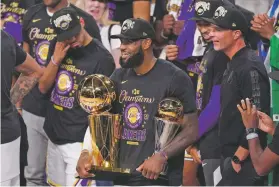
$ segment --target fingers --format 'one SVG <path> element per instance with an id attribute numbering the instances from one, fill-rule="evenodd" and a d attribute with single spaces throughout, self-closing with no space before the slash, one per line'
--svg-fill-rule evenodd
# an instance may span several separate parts
<path id="1" fill-rule="evenodd" d="M 238 103 L 237 107 L 240 113 L 242 114 L 244 111 L 240 105 Z"/>
<path id="2" fill-rule="evenodd" d="M 70 46 L 71 45 L 68 45 L 64 48 L 63 52 L 65 53 L 69 50 Z"/>
<path id="3" fill-rule="evenodd" d="M 245 102 L 242 98 L 241 102 L 241 106 L 244 111 L 247 109 L 246 106 Z"/>
<path id="4" fill-rule="evenodd" d="M 140 172 L 142 172 L 144 164 L 141 164 L 136 170 Z"/>
<path id="5" fill-rule="evenodd" d="M 251 103 L 249 98 L 244 99 L 246 100 L 246 109 L 248 114 L 251 114 Z"/>

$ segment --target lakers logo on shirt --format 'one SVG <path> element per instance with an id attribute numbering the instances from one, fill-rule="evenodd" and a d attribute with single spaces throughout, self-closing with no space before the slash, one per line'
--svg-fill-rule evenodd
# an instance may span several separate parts
<path id="1" fill-rule="evenodd" d="M 49 50 L 49 45 L 51 44 L 47 41 L 42 41 L 44 42 L 41 42 L 37 45 L 35 55 L 36 53 L 37 60 L 41 65 L 45 65 L 46 63 Z"/>
<path id="2" fill-rule="evenodd" d="M 138 127 L 142 124 L 143 120 L 143 112 L 140 106 L 136 103 L 131 103 L 133 104 L 130 104 L 126 107 L 124 116 L 126 123 L 130 128 L 134 129 Z"/>
<path id="3" fill-rule="evenodd" d="M 73 85 L 74 85 L 72 76 L 66 71 L 60 71 L 57 77 L 57 92 L 62 95 L 66 95 L 67 94 L 73 89 Z"/>

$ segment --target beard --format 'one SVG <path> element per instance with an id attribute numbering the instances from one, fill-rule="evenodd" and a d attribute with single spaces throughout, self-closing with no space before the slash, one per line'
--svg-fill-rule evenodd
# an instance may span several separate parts
<path id="1" fill-rule="evenodd" d="M 119 62 L 121 67 L 124 68 L 134 68 L 138 67 L 143 63 L 144 57 L 143 51 L 141 47 L 140 47 L 139 51 L 137 53 L 130 57 L 126 60 L 124 60 L 121 56 Z"/>

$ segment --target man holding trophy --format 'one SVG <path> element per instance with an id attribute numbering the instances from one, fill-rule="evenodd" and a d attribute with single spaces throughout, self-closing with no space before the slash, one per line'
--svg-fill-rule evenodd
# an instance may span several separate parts
<path id="1" fill-rule="evenodd" d="M 44 127 L 45 132 L 49 138 L 47 156 L 47 177 L 48 183 L 52 186 L 73 186 L 75 182 L 76 166 L 82 148 L 82 144 L 86 129 L 88 127 L 87 114 L 80 106 L 75 97 L 81 80 L 87 76 L 96 73 L 103 74 L 107 76 L 111 75 L 115 67 L 112 56 L 102 45 L 99 41 L 91 37 L 84 28 L 84 24 L 83 20 L 79 18 L 76 11 L 70 7 L 65 7 L 54 13 L 51 20 L 54 29 L 57 34 L 57 41 L 53 55 L 38 86 L 41 92 L 50 94 L 50 101 L 47 107 L 47 112 Z"/>
<path id="2" fill-rule="evenodd" d="M 167 61 L 155 58 L 153 54 L 153 41 L 155 38 L 155 32 L 151 24 L 141 19 L 126 19 L 122 25 L 121 34 L 110 36 L 113 38 L 119 38 L 121 41 L 121 51 L 120 64 L 122 67 L 114 72 L 111 78 L 114 83 L 116 97 L 108 97 L 110 101 L 114 100 L 111 112 L 122 116 L 121 124 L 116 123 L 115 120 L 111 120 L 114 129 L 120 125 L 119 144 L 119 154 L 117 168 L 123 169 L 128 168 L 130 172 L 128 175 L 120 175 L 112 179 L 115 185 L 141 186 L 146 185 L 182 185 L 183 159 L 185 148 L 191 144 L 196 140 L 198 133 L 198 129 L 195 100 L 193 86 L 189 77 L 184 72 Z M 87 131 L 84 141 L 84 147 L 77 166 L 77 170 L 81 178 L 97 175 L 96 173 L 90 171 L 96 158 L 92 158 L 92 152 L 98 148 L 98 138 L 95 138 L 96 133 L 94 132 L 97 126 Z M 79 99 L 83 99 L 84 92 L 80 91 Z M 87 104 L 96 104 L 96 99 Z M 98 90 L 104 90 L 103 89 L 92 89 L 94 93 Z M 86 90 L 87 86 L 82 86 L 82 90 Z M 102 168 L 106 168 L 105 163 Z M 97 94 L 91 94 L 95 97 Z M 106 94 L 112 96 L 115 94 Z M 115 136 L 116 132 L 111 136 Z M 91 85 L 87 83 L 84 85 Z M 115 138 L 116 142 L 119 140 Z"/>

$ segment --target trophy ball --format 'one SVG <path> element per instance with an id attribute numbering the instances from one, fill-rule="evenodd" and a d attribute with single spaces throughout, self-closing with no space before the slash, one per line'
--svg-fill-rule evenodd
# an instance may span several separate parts
<path id="1" fill-rule="evenodd" d="M 107 77 L 103 75 L 99 74 L 95 74 L 87 76 L 80 82 L 80 83 L 78 87 L 77 98 L 78 102 L 83 110 L 90 114 L 99 114 L 110 110 L 111 108 L 112 103 L 116 98 L 115 87 L 113 82 Z"/>
<path id="2" fill-rule="evenodd" d="M 169 97 L 162 100 L 159 104 L 158 113 L 157 112 L 157 117 L 162 118 L 162 119 L 174 122 L 177 122 L 182 118 L 183 114 L 183 105 L 181 101 L 176 98 Z"/>

